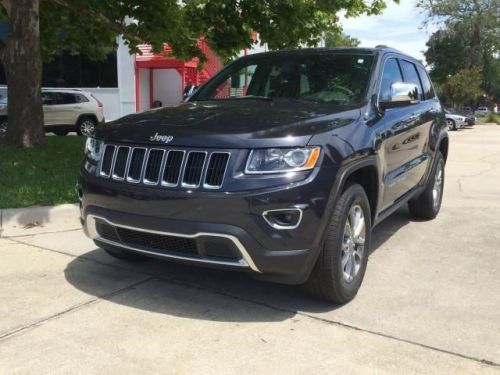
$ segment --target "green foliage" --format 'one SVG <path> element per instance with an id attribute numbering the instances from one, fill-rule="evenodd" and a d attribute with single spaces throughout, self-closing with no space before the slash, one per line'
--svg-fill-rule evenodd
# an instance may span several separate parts
<path id="1" fill-rule="evenodd" d="M 325 33 L 325 47 L 329 48 L 340 47 L 357 47 L 361 43 L 359 39 L 351 37 L 350 36 L 340 32 L 330 32 Z"/>
<path id="2" fill-rule="evenodd" d="M 481 86 L 482 80 L 482 73 L 480 69 L 476 67 L 473 68 L 461 70 L 455 74 L 448 77 L 445 87 L 443 88 L 447 97 L 453 101 L 453 103 L 459 107 L 463 106 L 464 103 L 475 100 L 483 94 Z"/>
<path id="3" fill-rule="evenodd" d="M 125 41 L 135 50 L 135 46 L 142 42 L 151 44 L 156 52 L 162 51 L 163 43 L 171 45 L 175 54 L 182 58 L 203 57 L 197 47 L 196 40 L 203 35 L 211 47 L 223 57 L 232 56 L 243 48 L 251 47 L 254 42 L 252 36 L 254 32 L 258 32 L 262 43 L 267 43 L 271 49 L 288 48 L 300 45 L 316 45 L 323 32 L 339 32 L 337 13 L 344 10 L 349 17 L 364 14 L 378 14 L 385 6 L 384 0 L 375 0 L 368 2 L 360 0 L 347 1 L 339 0 L 299 0 L 277 1 L 245 0 L 236 1 L 228 0 L 127 0 L 43 0 L 40 11 L 42 49 L 44 58 L 48 60 L 56 51 L 67 50 L 74 54 L 83 53 L 94 59 L 102 58 L 115 47 L 115 38 L 122 33 Z"/>
<path id="4" fill-rule="evenodd" d="M 7 208 L 24 207 L 34 205 L 51 205 L 72 202 L 76 202 L 77 198 L 74 189 L 80 165 L 82 161 L 85 137 L 68 136 L 66 137 L 48 136 L 45 145 L 35 149 L 23 149 L 1 145 L 0 150 L 0 208 Z"/>
<path id="5" fill-rule="evenodd" d="M 418 0 L 418 6 L 428 13 L 428 22 L 434 21 L 444 27 L 432 35 L 427 44 L 428 49 L 425 53 L 426 59 L 431 67 L 431 75 L 436 84 L 445 84 L 448 75 L 453 75 L 463 69 L 478 67 L 482 70 L 483 89 L 494 102 L 500 100 L 500 16 L 500 0 L 480 0 L 474 1 L 448 0 Z"/>
<path id="6" fill-rule="evenodd" d="M 490 123 L 494 123 L 498 125 L 500 125 L 500 115 L 492 112 L 490 112 L 486 118 L 486 122 Z"/>

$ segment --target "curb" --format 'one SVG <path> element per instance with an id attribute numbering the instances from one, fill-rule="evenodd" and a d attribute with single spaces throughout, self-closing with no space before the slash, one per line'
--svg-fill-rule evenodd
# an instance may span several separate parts
<path id="1" fill-rule="evenodd" d="M 0 238 L 4 238 L 33 235 L 42 233 L 57 232 L 77 229 L 81 228 L 79 217 L 79 204 L 61 204 L 63 205 L 8 209 L 4 209 L 0 210 Z"/>

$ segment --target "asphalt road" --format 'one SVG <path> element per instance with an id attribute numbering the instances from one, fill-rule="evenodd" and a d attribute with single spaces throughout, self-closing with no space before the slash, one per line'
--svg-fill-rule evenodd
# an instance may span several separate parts
<path id="1" fill-rule="evenodd" d="M 500 374 L 500 126 L 485 125 L 452 133 L 442 210 L 436 221 L 415 222 L 404 208 L 374 230 L 374 245 L 363 285 L 355 300 L 344 306 L 329 305 L 310 298 L 298 288 L 258 282 L 244 274 L 204 269 L 153 261 L 131 265 L 111 258 L 75 229 L 76 218 L 67 219 L 63 214 L 43 214 L 40 227 L 24 229 L 23 225 L 30 221 L 30 212 L 2 212 L 3 229 L 0 241 L 0 374 L 116 373 L 211 374 Z"/>

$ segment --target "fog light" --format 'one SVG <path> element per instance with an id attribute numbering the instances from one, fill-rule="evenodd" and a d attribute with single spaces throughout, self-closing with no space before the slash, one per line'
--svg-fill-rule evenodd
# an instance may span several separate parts
<path id="1" fill-rule="evenodd" d="M 281 209 L 264 211 L 262 215 L 266 222 L 272 227 L 276 229 L 284 230 L 288 230 L 297 228 L 300 224 L 302 217 L 302 210 L 298 208 L 292 208 L 288 209 Z"/>

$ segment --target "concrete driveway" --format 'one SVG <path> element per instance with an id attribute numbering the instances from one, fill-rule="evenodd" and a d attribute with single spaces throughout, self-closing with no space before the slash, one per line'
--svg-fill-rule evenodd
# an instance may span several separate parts
<path id="1" fill-rule="evenodd" d="M 153 260 L 140 264 L 128 264 L 111 258 L 86 238 L 79 229 L 74 205 L 51 210 L 3 211 L 0 245 L 0 374 L 92 373 L 234 374 L 499 374 L 500 368 L 500 126 L 487 125 L 450 133 L 451 143 L 442 213 L 432 222 L 413 222 L 405 208 L 374 230 L 374 244 L 363 286 L 355 300 L 344 306 L 333 306 L 311 299 L 298 288 L 258 282 L 243 274 L 176 265 Z"/>

